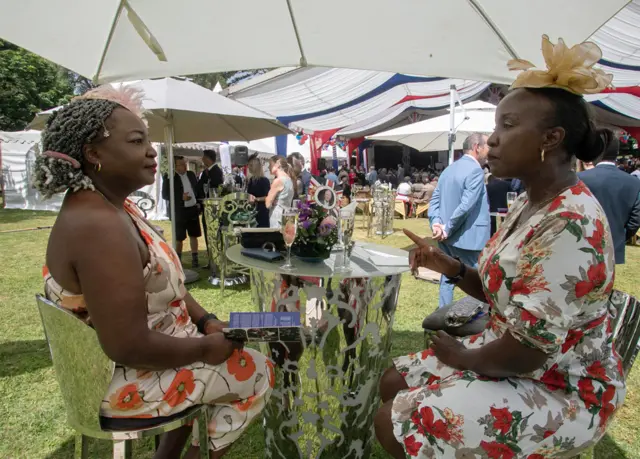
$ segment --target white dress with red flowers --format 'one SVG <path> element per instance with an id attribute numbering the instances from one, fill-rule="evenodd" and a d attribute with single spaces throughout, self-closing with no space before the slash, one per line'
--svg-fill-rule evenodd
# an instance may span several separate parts
<path id="1" fill-rule="evenodd" d="M 487 300 L 491 306 L 491 319 L 484 332 L 462 340 L 467 348 L 477 348 L 500 338 L 507 332 L 522 343 L 545 352 L 549 356 L 543 367 L 531 373 L 512 378 L 489 379 L 470 371 L 458 371 L 441 363 L 430 350 L 396 359 L 394 363 L 411 389 L 398 393 L 393 403 L 394 434 L 410 457 L 475 458 L 507 459 L 516 458 L 537 459 L 572 456 L 571 452 L 590 445 L 601 438 L 612 415 L 622 404 L 626 393 L 620 360 L 613 349 L 608 297 L 613 288 L 615 263 L 613 245 L 604 211 L 585 186 L 580 183 L 562 193 L 527 221 L 514 228 L 527 200 L 526 195 L 520 196 L 501 227 L 484 249 L 479 258 L 479 271 Z"/>
<path id="2" fill-rule="evenodd" d="M 210 440 L 210 449 L 219 450 L 233 443 L 248 427 L 253 419 L 260 414 L 271 393 L 275 381 L 273 365 L 264 355 L 250 349 L 246 349 L 241 352 L 237 351 L 223 364 L 215 366 L 199 362 L 184 367 L 159 371 L 138 370 L 116 364 L 112 380 L 101 407 L 101 415 L 110 418 L 150 418 L 170 416 L 181 412 L 195 405 L 210 404 L 208 429 Z M 135 223 L 150 252 L 150 263 L 144 268 L 145 288 L 148 305 L 147 321 L 150 329 L 178 338 L 202 336 L 191 321 L 184 300 L 187 293 L 184 284 L 184 273 L 176 253 L 144 219 L 135 206 L 127 202 L 125 208 Z M 53 278 L 45 265 L 43 270 L 46 297 L 60 306 L 70 310 L 89 324 L 91 323 L 83 296 L 63 289 Z M 194 428 L 193 442 L 198 445 L 197 424 Z"/>

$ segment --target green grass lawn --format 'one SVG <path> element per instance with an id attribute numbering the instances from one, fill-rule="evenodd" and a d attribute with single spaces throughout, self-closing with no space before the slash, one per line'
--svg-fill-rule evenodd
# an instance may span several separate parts
<path id="1" fill-rule="evenodd" d="M 73 457 L 73 431 L 66 425 L 64 408 L 52 367 L 33 295 L 42 291 L 41 271 L 49 232 L 47 228 L 22 231 L 17 230 L 48 227 L 54 223 L 55 214 L 43 212 L 0 210 L 0 459 L 19 458 L 53 458 L 60 459 Z M 417 280 L 406 274 L 403 279 L 395 320 L 392 355 L 396 356 L 415 351 L 420 347 L 421 325 L 422 319 L 438 305 L 438 286 Z M 640 403 L 640 364 L 636 366 L 629 378 L 626 402 L 605 439 L 596 447 L 594 458 L 640 458 L 640 418 L 637 414 Z M 249 290 L 245 287 L 225 290 L 224 295 L 203 280 L 190 288 L 191 293 L 206 308 L 225 318 L 230 311 L 253 310 Z M 627 264 L 617 270 L 616 288 L 640 297 L 637 274 L 640 268 L 640 247 L 628 247 L 627 252 Z M 250 459 L 263 457 L 263 429 L 255 423 L 227 456 L 231 459 Z M 374 238 L 368 240 L 406 249 L 409 243 L 400 230 L 405 226 L 420 235 L 428 234 L 426 219 L 404 221 L 396 220 L 396 233 L 384 239 Z M 91 443 L 90 458 L 108 458 L 112 454 L 109 442 L 95 441 Z M 148 458 L 152 456 L 151 442 L 136 442 L 134 457 Z M 376 444 L 373 457 L 380 459 L 388 457 Z M 367 235 L 357 230 L 356 239 L 365 240 Z M 169 225 L 162 222 L 166 236 L 170 238 Z"/>

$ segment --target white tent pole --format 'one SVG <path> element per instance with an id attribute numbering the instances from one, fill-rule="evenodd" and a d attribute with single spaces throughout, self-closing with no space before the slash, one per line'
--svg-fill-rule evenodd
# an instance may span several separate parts
<path id="1" fill-rule="evenodd" d="M 169 169 L 170 193 L 170 213 L 172 236 L 172 245 L 175 250 L 176 247 L 175 216 L 175 200 L 174 191 L 175 187 L 174 182 L 174 177 L 175 173 L 174 168 L 173 143 L 173 128 L 171 115 L 169 114 L 166 119 L 165 132 L 165 146 L 167 154 L 167 158 Z M 169 112 L 165 110 L 165 114 Z"/>
<path id="2" fill-rule="evenodd" d="M 448 165 L 453 164 L 454 158 L 455 129 L 455 104 L 456 86 L 452 84 L 450 87 L 450 117 L 449 142 L 449 161 Z"/>

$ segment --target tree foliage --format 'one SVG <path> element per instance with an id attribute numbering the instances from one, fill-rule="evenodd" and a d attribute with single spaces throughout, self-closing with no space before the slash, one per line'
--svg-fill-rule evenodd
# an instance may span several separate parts
<path id="1" fill-rule="evenodd" d="M 5 41 L 0 40 L 0 130 L 23 130 L 38 112 L 66 103 L 74 95 L 74 88 L 68 71 L 36 55 Z"/>

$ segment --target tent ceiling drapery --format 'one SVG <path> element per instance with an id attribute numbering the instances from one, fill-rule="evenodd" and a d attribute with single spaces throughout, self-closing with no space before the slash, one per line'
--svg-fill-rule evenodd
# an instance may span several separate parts
<path id="1" fill-rule="evenodd" d="M 423 77 L 363 70 L 319 68 L 300 68 L 283 70 L 279 69 L 245 83 L 228 88 L 226 93 L 233 98 L 276 117 L 285 124 L 307 131 L 320 131 L 341 128 L 337 135 L 356 137 L 387 126 L 409 111 L 420 111 L 438 115 L 434 110 L 443 110 L 449 106 L 449 87 L 455 83 L 462 100 L 473 99 L 488 87 L 488 83 L 464 80 Z"/>
<path id="2" fill-rule="evenodd" d="M 480 81 L 509 82 L 515 77 L 506 69 L 505 62 L 512 57 L 527 58 L 541 65 L 540 36 L 545 33 L 555 39 L 561 35 L 569 43 L 580 43 L 627 4 L 629 0 L 510 0 L 452 0 L 435 2 L 423 1 L 365 0 L 284 1 L 240 0 L 231 2 L 218 0 L 104 0 L 91 2 L 91 21 L 85 20 L 87 2 L 80 0 L 20 0 L 0 0 L 0 37 L 34 52 L 87 77 L 103 81 L 118 81 L 165 76 L 293 65 L 326 66 L 381 70 L 409 74 L 446 76 Z M 401 33 L 363 33 L 352 29 L 347 33 L 328 33 L 325 26 L 335 21 L 336 13 L 345 18 L 356 18 L 360 24 L 401 24 Z M 74 27 L 59 27 L 70 22 Z M 219 37 L 234 37 L 222 42 Z"/>

